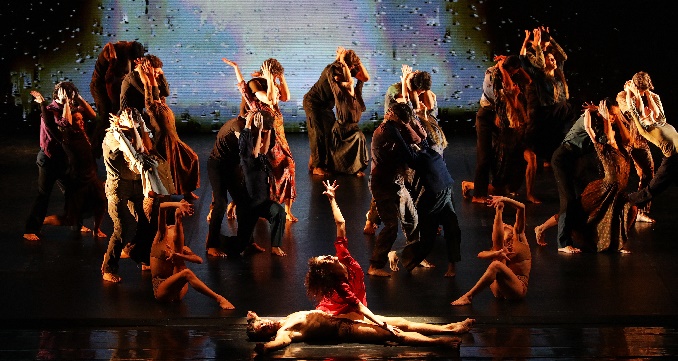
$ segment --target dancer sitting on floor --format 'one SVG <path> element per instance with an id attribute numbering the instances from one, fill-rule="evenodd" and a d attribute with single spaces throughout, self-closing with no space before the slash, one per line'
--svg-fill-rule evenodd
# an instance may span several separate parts
<path id="1" fill-rule="evenodd" d="M 327 195 L 333 214 L 337 229 L 337 236 L 335 242 L 336 256 L 322 256 L 314 257 L 309 260 L 309 270 L 307 274 L 305 283 L 309 297 L 318 301 L 317 310 L 358 321 L 368 322 L 389 330 L 395 327 L 407 331 L 413 331 L 425 334 L 458 333 L 467 332 L 474 320 L 470 319 L 460 322 L 443 325 L 436 325 L 412 322 L 400 317 L 387 317 L 373 314 L 367 307 L 366 291 L 364 281 L 364 273 L 361 267 L 348 251 L 346 234 L 345 221 L 335 198 L 337 184 L 324 181 L 325 190 L 323 194 Z"/>
<path id="2" fill-rule="evenodd" d="M 184 200 L 178 202 L 166 202 L 160 203 L 160 210 L 158 216 L 158 229 L 151 250 L 151 256 L 150 260 L 154 295 L 158 301 L 167 302 L 178 302 L 187 294 L 189 284 L 197 291 L 216 300 L 222 309 L 234 309 L 233 305 L 226 299 L 212 290 L 199 279 L 191 270 L 186 267 L 185 262 L 202 263 L 202 258 L 193 253 L 189 247 L 184 245 L 183 218 L 194 213 L 193 205 Z M 168 224 L 167 212 L 174 210 L 174 224 Z"/>
<path id="3" fill-rule="evenodd" d="M 456 337 L 444 337 L 432 338 L 418 332 L 401 330 L 397 328 L 386 329 L 373 324 L 331 315 L 322 311 L 315 310 L 311 311 L 300 311 L 293 313 L 278 321 L 259 318 L 256 313 L 249 311 L 247 317 L 247 333 L 250 340 L 261 341 L 267 341 L 257 343 L 255 350 L 259 355 L 282 349 L 294 342 L 317 342 L 333 344 L 340 343 L 363 343 L 388 345 L 393 343 L 410 346 L 436 346 L 454 348 L 458 348 L 461 341 Z"/>
<path id="4" fill-rule="evenodd" d="M 489 286 L 496 298 L 515 300 L 523 299 L 526 295 L 531 267 L 531 254 L 529 245 L 525 235 L 525 208 L 524 204 L 510 198 L 499 196 L 493 196 L 488 202 L 489 206 L 495 207 L 495 215 L 492 236 L 493 246 L 491 250 L 479 252 L 478 258 L 492 260 L 490 265 L 472 289 L 450 304 L 457 306 L 471 304 L 473 297 L 485 288 Z M 503 223 L 503 210 L 506 203 L 516 209 L 516 220 L 513 226 Z"/>

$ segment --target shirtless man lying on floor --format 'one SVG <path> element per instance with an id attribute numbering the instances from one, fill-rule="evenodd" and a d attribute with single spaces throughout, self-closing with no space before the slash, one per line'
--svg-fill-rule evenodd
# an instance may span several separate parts
<path id="1" fill-rule="evenodd" d="M 294 342 L 312 342 L 328 344 L 347 343 L 392 344 L 414 346 L 437 346 L 451 348 L 458 348 L 461 341 L 456 337 L 445 337 L 433 338 L 423 335 L 442 334 L 455 334 L 468 332 L 474 320 L 469 318 L 461 322 L 439 325 L 416 323 L 400 318 L 392 318 L 391 322 L 382 326 L 362 321 L 357 321 L 332 315 L 318 310 L 295 312 L 278 321 L 259 318 L 256 313 L 249 311 L 247 317 L 247 333 L 250 340 L 268 342 L 258 342 L 254 350 L 259 354 L 263 354 L 284 348 Z"/>

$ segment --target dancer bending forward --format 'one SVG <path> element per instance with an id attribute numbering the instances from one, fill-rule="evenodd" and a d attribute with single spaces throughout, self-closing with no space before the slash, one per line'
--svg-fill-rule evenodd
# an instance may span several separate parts
<path id="1" fill-rule="evenodd" d="M 531 265 L 531 255 L 530 248 L 525 235 L 525 208 L 524 204 L 510 198 L 498 196 L 494 196 L 487 203 L 495 208 L 496 212 L 493 227 L 492 238 L 493 246 L 491 250 L 479 252 L 478 258 L 492 260 L 490 265 L 472 289 L 451 304 L 456 306 L 471 304 L 473 297 L 482 290 L 489 286 L 495 297 L 514 300 L 522 299 L 526 296 Z M 504 223 L 502 217 L 504 204 L 508 204 L 516 209 L 516 221 L 513 227 Z"/>
<path id="2" fill-rule="evenodd" d="M 212 298 L 217 301 L 222 309 L 234 309 L 233 305 L 225 298 L 212 290 L 199 279 L 191 270 L 186 267 L 185 262 L 202 263 L 202 258 L 193 253 L 190 248 L 184 245 L 183 217 L 192 215 L 194 211 L 192 205 L 184 200 L 178 202 L 164 202 L 160 204 L 160 211 L 158 217 L 158 229 L 151 250 L 151 267 L 154 296 L 158 301 L 167 302 L 178 302 L 187 294 L 189 284 L 197 291 Z M 166 211 L 174 209 L 174 224 L 167 224 Z"/>

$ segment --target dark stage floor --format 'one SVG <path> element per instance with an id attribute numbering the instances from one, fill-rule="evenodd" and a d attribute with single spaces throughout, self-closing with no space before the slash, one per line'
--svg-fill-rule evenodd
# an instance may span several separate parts
<path id="1" fill-rule="evenodd" d="M 4 155 L 0 161 L 0 239 L 4 248 L 0 255 L 0 359 L 14 360 L 23 359 L 250 359 L 254 343 L 248 342 L 244 331 L 246 311 L 277 317 L 313 307 L 305 295 L 303 282 L 308 257 L 333 253 L 334 225 L 320 179 L 305 172 L 309 151 L 306 134 L 287 135 L 297 162 L 298 197 L 292 209 L 300 222 L 287 226 L 283 247 L 289 255 L 283 259 L 264 252 L 244 259 L 209 260 L 189 267 L 214 290 L 226 296 L 237 308 L 233 311 L 221 311 L 214 302 L 191 289 L 181 304 L 159 304 L 153 298 L 150 273 L 141 271 L 131 260 L 121 260 L 121 285 L 103 283 L 99 270 L 108 239 L 95 241 L 89 236 L 74 238 L 66 228 L 44 227 L 44 240 L 33 243 L 22 239 L 23 225 L 35 193 L 37 173 L 34 164 L 38 138 L 4 138 L 0 146 Z M 678 188 L 671 188 L 652 204 L 656 225 L 638 224 L 631 236 L 628 255 L 606 254 L 565 255 L 556 253 L 555 230 L 548 231 L 549 247 L 537 247 L 532 229 L 556 212 L 559 202 L 550 170 L 539 171 L 536 189 L 544 204 L 527 206 L 528 238 L 532 247 L 533 266 L 527 299 L 521 302 L 496 301 L 488 290 L 473 298 L 473 306 L 453 307 L 448 304 L 470 288 L 485 270 L 487 262 L 475 258 L 478 252 L 489 247 L 494 210 L 460 199 L 460 180 L 471 179 L 475 161 L 475 140 L 473 136 L 452 136 L 445 157 L 455 181 L 455 199 L 463 236 L 462 257 L 455 279 L 444 278 L 444 242 L 440 241 L 429 260 L 439 267 L 432 269 L 416 269 L 410 276 L 402 271 L 389 278 L 366 278 L 369 307 L 376 313 L 409 317 L 436 323 L 446 323 L 470 317 L 478 319 L 472 332 L 463 336 L 459 353 L 428 348 L 390 347 L 351 344 L 342 346 L 296 344 L 270 357 L 311 359 L 472 358 L 535 358 L 558 359 L 589 358 L 645 358 L 678 355 L 678 257 L 676 204 Z M 361 233 L 370 198 L 367 178 L 337 177 L 340 187 L 338 201 L 347 220 L 350 251 L 366 270 L 374 239 Z M 197 253 L 203 256 L 210 199 L 210 187 L 205 164 L 214 136 L 203 135 L 184 138 L 201 157 L 202 175 L 195 215 L 186 221 L 186 242 Z M 56 190 L 50 205 L 50 213 L 60 212 L 64 197 Z M 263 222 L 256 228 L 260 244 L 270 248 Z M 233 235 L 233 223 L 224 222 L 223 235 Z M 107 219 L 102 230 L 110 236 L 111 222 Z"/>

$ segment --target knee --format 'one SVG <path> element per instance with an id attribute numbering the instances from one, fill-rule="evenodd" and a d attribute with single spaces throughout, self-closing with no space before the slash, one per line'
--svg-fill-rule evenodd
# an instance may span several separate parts
<path id="1" fill-rule="evenodd" d="M 506 265 L 500 261 L 496 260 L 492 262 L 491 263 L 488 267 L 488 271 L 495 274 L 500 272 L 502 268 Z"/>
<path id="2" fill-rule="evenodd" d="M 189 280 L 194 279 L 197 277 L 190 269 L 186 268 L 179 272 L 179 273 L 182 278 Z"/>

